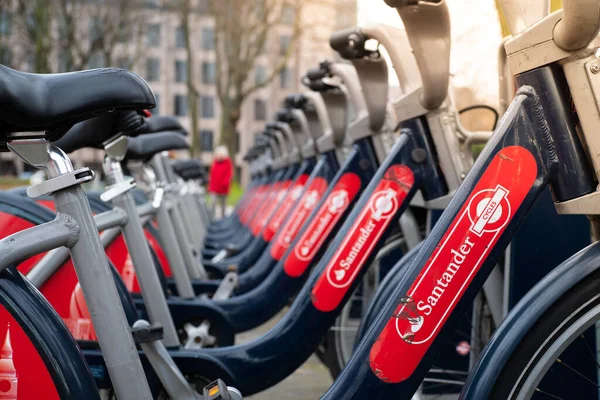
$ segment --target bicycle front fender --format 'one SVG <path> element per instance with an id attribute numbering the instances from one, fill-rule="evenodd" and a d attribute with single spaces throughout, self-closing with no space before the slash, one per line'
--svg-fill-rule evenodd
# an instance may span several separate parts
<path id="1" fill-rule="evenodd" d="M 460 396 L 460 400 L 469 399 L 475 400 L 489 398 L 491 391 L 509 359 L 516 348 L 536 322 L 540 320 L 553 304 L 570 289 L 578 283 L 600 268 L 600 242 L 596 242 L 581 250 L 558 266 L 539 282 L 521 299 L 504 320 L 484 349 L 479 360 L 471 372 Z"/>

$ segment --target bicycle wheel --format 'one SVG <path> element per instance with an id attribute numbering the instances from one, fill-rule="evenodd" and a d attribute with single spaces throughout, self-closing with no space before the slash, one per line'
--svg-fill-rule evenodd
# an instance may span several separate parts
<path id="1" fill-rule="evenodd" d="M 600 272 L 595 272 L 572 288 L 553 304 L 548 310 L 532 327 L 508 360 L 493 389 L 490 399 L 586 399 L 599 398 L 600 366 L 598 362 L 600 335 Z"/>

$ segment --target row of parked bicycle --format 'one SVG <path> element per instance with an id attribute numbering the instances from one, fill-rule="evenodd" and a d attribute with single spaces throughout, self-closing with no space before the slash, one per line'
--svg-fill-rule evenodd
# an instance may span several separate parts
<path id="1" fill-rule="evenodd" d="M 600 4 L 598 0 L 565 0 L 564 8 L 532 24 L 509 0 L 504 9 L 514 35 L 504 41 L 500 68 L 502 104 L 514 96 L 494 132 L 470 132 L 463 128 L 449 93 L 450 23 L 446 1 L 385 0 L 401 16 L 405 30 L 377 24 L 334 33 L 330 46 L 348 62 L 324 62 L 306 73 L 303 83 L 311 90 L 287 98 L 274 119 L 258 134 L 245 158 L 252 174 L 248 188 L 230 216 L 214 221 L 207 213 L 201 181 L 205 172 L 197 160 L 170 160 L 167 151 L 187 149 L 186 132 L 174 117 L 147 116 L 156 101 L 147 83 L 133 73 L 113 68 L 52 75 L 28 74 L 0 66 L 0 147 L 47 174 L 41 183 L 0 193 L 0 399 L 150 399 L 238 399 L 265 390 L 286 378 L 316 352 L 335 380 L 323 399 L 460 398 L 466 399 L 599 398 L 598 325 L 600 318 L 599 178 L 600 174 L 600 67 L 597 56 Z M 107 187 L 102 193 L 84 192 L 82 185 L 95 179 L 90 168 L 74 169 L 66 154 L 82 148 L 104 149 Z M 235 335 L 255 328 L 284 311 L 283 318 L 265 334 L 248 343 L 235 345 Z M 403 95 L 396 101 L 388 101 L 388 70 L 393 65 Z M 486 142 L 474 163 L 473 144 Z M 385 47 L 392 65 L 380 54 Z"/>

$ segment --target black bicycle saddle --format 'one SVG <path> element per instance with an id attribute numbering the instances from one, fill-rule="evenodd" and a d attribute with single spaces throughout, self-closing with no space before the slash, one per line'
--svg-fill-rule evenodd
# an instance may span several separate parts
<path id="1" fill-rule="evenodd" d="M 192 159 L 179 159 L 181 160 L 177 160 L 173 161 L 172 166 L 176 173 L 179 173 L 188 169 L 191 169 L 204 168 L 200 160 Z"/>
<path id="2" fill-rule="evenodd" d="M 117 109 L 141 110 L 155 107 L 155 99 L 152 91 L 146 82 L 136 74 L 122 69 L 108 68 L 69 73 L 51 74 L 35 74 L 22 72 L 0 65 L 0 142 L 5 143 L 7 134 L 11 132 L 41 132 L 40 136 L 52 141 L 59 139 L 77 122 Z"/>
<path id="3" fill-rule="evenodd" d="M 187 136 L 187 132 L 180 123 L 177 118 L 169 116 L 153 116 L 145 119 L 145 125 L 142 129 L 143 129 L 144 133 L 155 132 L 153 133 L 168 131 L 174 131 L 182 134 Z"/>
<path id="4" fill-rule="evenodd" d="M 176 160 L 172 162 L 172 166 L 174 170 L 182 179 L 186 180 L 195 179 L 199 179 L 206 180 L 207 174 L 205 167 L 202 165 L 201 161 L 194 159 L 188 159 L 186 160 Z"/>
<path id="5" fill-rule="evenodd" d="M 153 157 L 154 155 L 163 151 L 188 149 L 189 145 L 184 136 L 177 132 L 167 131 L 169 132 L 163 132 L 150 134 L 128 139 L 128 150 L 126 156 L 126 160 L 135 160 L 146 161 Z"/>
<path id="6" fill-rule="evenodd" d="M 144 134 L 152 134 L 166 131 L 178 133 L 186 137 L 188 132 L 184 129 L 176 118 L 163 116 L 146 118 L 140 112 L 129 110 L 127 111 L 117 111 L 101 115 L 76 124 L 62 137 L 59 140 L 55 141 L 55 145 L 67 153 L 83 148 L 102 148 L 105 142 L 118 134 L 129 136 L 136 136 Z"/>
<path id="7" fill-rule="evenodd" d="M 103 114 L 76 124 L 70 129 L 59 139 L 54 142 L 55 145 L 67 153 L 83 148 L 103 148 L 103 143 L 118 135 L 136 136 L 140 134 L 149 133 L 145 127 L 145 119 L 140 112 L 132 110 L 118 111 Z"/>

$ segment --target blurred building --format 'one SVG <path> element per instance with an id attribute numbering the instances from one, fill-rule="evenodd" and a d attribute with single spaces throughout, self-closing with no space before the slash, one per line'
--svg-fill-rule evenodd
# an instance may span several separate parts
<path id="1" fill-rule="evenodd" d="M 302 20 L 303 33 L 285 69 L 269 85 L 252 93 L 246 100 L 242 108 L 242 114 L 238 127 L 237 153 L 234 158 L 243 183 L 247 178 L 247 173 L 243 170 L 242 155 L 252 142 L 254 134 L 262 129 L 280 106 L 284 97 L 288 94 L 305 90 L 300 81 L 303 74 L 308 68 L 317 66 L 319 62 L 334 56 L 328 42 L 330 34 L 338 29 L 356 26 L 357 0 L 308 0 L 303 3 Z M 178 13 L 161 6 L 163 0 L 146 0 L 148 5 L 145 32 L 145 46 L 142 54 L 132 69 L 149 82 L 156 95 L 157 107 L 152 113 L 160 115 L 176 115 L 187 129 L 191 127 L 188 107 L 186 78 L 188 65 L 185 46 L 185 38 Z M 210 14 L 207 0 L 196 0 L 193 7 L 194 15 L 190 18 L 192 45 L 195 51 L 193 68 L 200 97 L 198 104 L 198 132 L 189 132 L 197 136 L 197 143 L 201 151 L 199 157 L 207 164 L 211 162 L 213 149 L 220 141 L 220 108 L 215 85 L 216 65 L 213 39 L 214 31 L 214 21 Z M 292 22 L 284 18 L 281 24 L 272 30 L 267 42 L 266 49 L 259 57 L 249 79 L 261 80 L 268 76 L 275 60 L 288 44 L 293 30 Z M 73 159 L 78 164 L 95 164 L 99 166 L 102 158 L 102 152 L 85 149 L 74 154 Z M 119 53 L 126 54 L 128 48 L 137 44 L 125 42 L 117 44 L 112 66 L 127 66 L 128 59 L 119 57 Z M 88 63 L 88 68 L 105 67 L 102 57 L 92 57 Z M 4 160 L 3 170 L 10 166 L 12 155 L 1 152 L 0 158 Z M 17 172 L 22 171 L 22 165 L 18 165 Z M 0 30 L 4 27 L 0 17 Z M 57 54 L 56 64 L 61 62 Z M 28 68 L 22 65 L 15 68 Z"/>

